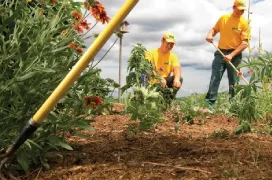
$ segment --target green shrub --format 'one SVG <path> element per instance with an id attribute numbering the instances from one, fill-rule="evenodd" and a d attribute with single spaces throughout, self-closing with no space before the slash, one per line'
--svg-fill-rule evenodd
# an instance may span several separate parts
<path id="1" fill-rule="evenodd" d="M 43 103 L 71 69 L 81 56 L 84 47 L 82 35 L 78 34 L 77 29 L 75 29 L 75 18 L 71 11 L 80 10 L 83 4 L 69 0 L 56 2 L 50 5 L 49 1 L 33 0 L 29 3 L 23 0 L 5 0 L 0 6 L 0 117 L 0 151 L 6 150 L 10 144 L 14 141 L 19 132 L 25 125 Z M 90 68 L 81 74 L 82 75 L 68 93 L 60 101 L 50 113 L 45 121 L 42 125 L 35 133 L 16 153 L 16 159 L 20 166 L 14 161 L 13 163 L 16 168 L 27 170 L 32 163 L 38 164 L 42 163 L 45 167 L 49 167 L 46 160 L 45 155 L 48 151 L 58 150 L 62 147 L 71 151 L 72 147 L 66 143 L 66 136 L 67 132 L 77 135 L 82 135 L 80 130 L 94 130 L 90 125 L 91 120 L 86 120 L 86 115 L 95 113 L 99 114 L 99 108 L 91 109 L 84 107 L 84 96 L 98 96 L 103 99 L 116 88 L 116 83 L 109 79 L 101 79 L 100 74 L 100 70 Z M 100 109 L 101 111 L 110 105 L 105 103 Z"/>

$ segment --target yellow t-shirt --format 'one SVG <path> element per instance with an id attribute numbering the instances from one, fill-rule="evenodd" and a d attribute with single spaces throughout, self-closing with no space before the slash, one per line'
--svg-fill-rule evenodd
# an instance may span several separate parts
<path id="1" fill-rule="evenodd" d="M 213 28 L 216 32 L 220 32 L 220 38 L 218 46 L 221 49 L 236 49 L 242 42 L 244 40 L 248 39 L 248 22 L 243 16 L 239 17 L 236 17 L 231 14 L 227 14 L 220 17 L 216 24 Z"/>
<path id="2" fill-rule="evenodd" d="M 145 55 L 147 59 L 151 61 L 155 67 L 159 75 L 163 77 L 164 78 L 169 77 L 173 71 L 174 67 L 180 67 L 180 64 L 177 55 L 171 52 L 167 53 L 162 53 L 158 47 L 157 49 L 155 49 L 147 51 Z"/>

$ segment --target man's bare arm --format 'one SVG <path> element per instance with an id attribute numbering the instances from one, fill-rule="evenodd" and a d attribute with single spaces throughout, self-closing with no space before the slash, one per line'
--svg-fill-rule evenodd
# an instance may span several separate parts
<path id="1" fill-rule="evenodd" d="M 211 43 L 212 41 L 213 43 L 213 37 L 219 32 L 217 32 L 212 28 L 208 33 L 206 37 L 206 40 Z"/>
<path id="2" fill-rule="evenodd" d="M 231 61 L 233 57 L 234 57 L 238 54 L 240 53 L 248 47 L 248 40 L 246 40 L 242 41 L 242 42 L 234 51 L 229 54 L 225 56 L 225 61 Z"/>
<path id="3" fill-rule="evenodd" d="M 179 89 L 181 86 L 180 78 L 182 73 L 181 68 L 180 66 L 175 66 L 173 70 L 174 75 L 174 79 L 173 84 L 174 87 Z"/>

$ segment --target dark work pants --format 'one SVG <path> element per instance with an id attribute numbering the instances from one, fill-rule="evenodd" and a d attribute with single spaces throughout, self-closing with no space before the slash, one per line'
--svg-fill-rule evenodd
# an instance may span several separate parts
<path id="1" fill-rule="evenodd" d="M 208 92 L 206 96 L 206 100 L 208 101 L 210 105 L 212 105 L 216 102 L 220 82 L 225 71 L 227 69 L 228 78 L 229 84 L 229 92 L 230 98 L 234 97 L 235 94 L 233 86 L 239 83 L 239 78 L 237 74 L 233 68 L 225 61 L 224 62 L 223 56 L 219 53 L 221 52 L 216 51 L 214 54 L 214 59 L 212 65 L 212 72 Z M 231 62 L 236 68 L 241 62 L 242 56 L 241 52 L 233 58 Z M 232 52 L 234 50 L 220 50 L 226 55 Z"/>

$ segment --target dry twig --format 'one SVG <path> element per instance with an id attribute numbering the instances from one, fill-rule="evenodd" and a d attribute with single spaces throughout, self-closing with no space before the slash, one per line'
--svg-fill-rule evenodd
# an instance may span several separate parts
<path id="1" fill-rule="evenodd" d="M 183 170 L 196 171 L 200 172 L 205 173 L 211 174 L 211 172 L 199 169 L 194 168 L 190 168 L 177 166 L 173 166 L 165 164 L 150 162 L 143 162 L 143 164 L 148 164 L 158 166 L 169 167 Z"/>

